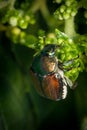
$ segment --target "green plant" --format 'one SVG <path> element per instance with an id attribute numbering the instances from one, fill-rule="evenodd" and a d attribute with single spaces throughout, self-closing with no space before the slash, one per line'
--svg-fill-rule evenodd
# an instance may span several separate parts
<path id="1" fill-rule="evenodd" d="M 51 107 L 48 113 L 44 112 L 42 118 L 40 114 L 44 105 L 39 109 L 36 104 L 39 104 L 38 99 L 39 98 L 35 99 L 32 92 L 33 91 L 31 87 L 32 85 L 30 78 L 29 68 L 31 64 L 33 58 L 35 54 L 39 52 L 46 44 L 54 43 L 60 45 L 60 49 L 58 49 L 56 54 L 57 58 L 67 65 L 65 67 L 66 71 L 70 67 L 73 69 L 64 72 L 74 83 L 83 72 L 87 72 L 87 0 L 52 0 L 54 1 L 46 0 L 23 0 L 25 1 L 7 0 L 9 1 L 0 0 L 0 44 L 0 58 L 1 64 L 0 66 L 1 70 L 0 74 L 1 80 L 1 92 L 0 96 L 1 106 L 1 115 L 3 121 L 6 117 L 6 122 L 4 121 L 5 125 L 7 123 L 8 128 L 4 128 L 8 130 L 13 129 L 14 124 L 11 120 L 13 114 L 15 118 L 15 123 L 17 118 L 17 113 L 19 117 L 18 120 L 20 125 L 18 129 L 22 130 L 21 125 L 21 119 L 22 123 L 26 117 L 26 111 L 29 112 L 30 118 L 27 118 L 25 122 L 29 121 L 33 123 L 35 114 L 37 113 L 37 120 L 44 118 L 51 111 Z M 24 104 L 22 102 L 27 102 L 26 93 L 30 93 L 30 97 L 29 100 L 33 100 L 28 103 Z M 66 63 L 71 59 L 75 59 L 74 63 L 70 66 Z M 13 108 L 12 104 L 13 102 L 17 103 L 21 103 L 18 106 Z M 38 127 L 32 123 L 29 128 L 34 129 Z M 32 111 L 32 106 L 37 106 Z M 46 39 L 44 43 L 44 35 Z M 9 111 L 9 107 L 11 111 L 11 115 Z M 7 107 L 4 106 L 8 103 Z M 17 88 L 14 86 L 20 86 Z M 50 106 L 49 102 L 47 106 Z M 27 110 L 29 106 L 29 111 Z M 26 127 L 28 130 L 28 125 Z M 11 102 L 8 101 L 11 99 Z M 17 94 L 16 96 L 14 92 Z M 31 104 L 30 106 L 30 102 L 32 102 Z M 23 104 L 23 108 L 21 107 Z M 21 110 L 20 112 L 20 108 L 22 108 Z M 21 91 L 21 96 L 20 93 Z M 15 115 L 16 112 L 16 117 Z M 38 124 L 40 123 L 35 123 Z"/>

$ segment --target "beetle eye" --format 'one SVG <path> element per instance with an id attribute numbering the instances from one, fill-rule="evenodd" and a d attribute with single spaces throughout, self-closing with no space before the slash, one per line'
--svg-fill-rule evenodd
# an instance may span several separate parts
<path id="1" fill-rule="evenodd" d="M 53 56 L 55 52 L 49 52 L 48 54 L 49 56 Z"/>

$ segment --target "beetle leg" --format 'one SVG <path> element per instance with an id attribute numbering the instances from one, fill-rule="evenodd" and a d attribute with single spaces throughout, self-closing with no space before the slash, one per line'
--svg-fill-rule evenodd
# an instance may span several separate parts
<path id="1" fill-rule="evenodd" d="M 62 70 L 63 70 L 63 64 L 61 60 L 58 60 L 58 68 Z"/>
<path id="2" fill-rule="evenodd" d="M 72 82 L 68 77 L 64 76 L 65 79 L 70 88 L 72 88 L 73 84 Z"/>
<path id="3" fill-rule="evenodd" d="M 71 88 L 70 86 L 70 88 L 74 90 L 78 85 L 78 84 L 76 80 Z"/>
<path id="4" fill-rule="evenodd" d="M 72 59 L 67 61 L 68 62 L 64 62 L 62 65 L 63 70 L 66 71 L 72 70 L 74 68 L 76 68 L 72 66 L 70 67 L 67 66 L 69 66 L 72 65 L 75 60 L 78 59 L 79 55 L 78 57 Z M 68 67 L 67 69 L 66 67 L 65 69 L 65 65 L 66 66 L 67 67 Z"/>

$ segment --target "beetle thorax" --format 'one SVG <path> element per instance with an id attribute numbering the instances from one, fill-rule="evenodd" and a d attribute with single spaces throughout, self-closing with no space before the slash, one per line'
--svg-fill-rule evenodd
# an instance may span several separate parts
<path id="1" fill-rule="evenodd" d="M 42 63 L 43 69 L 47 71 L 48 73 L 53 72 L 54 72 L 55 69 L 57 64 L 56 63 L 56 58 L 52 57 L 54 58 L 48 58 L 50 57 L 43 56 L 42 59 Z"/>

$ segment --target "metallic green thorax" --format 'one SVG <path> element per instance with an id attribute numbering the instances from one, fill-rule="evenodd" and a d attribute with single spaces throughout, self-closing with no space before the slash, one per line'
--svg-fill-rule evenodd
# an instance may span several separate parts
<path id="1" fill-rule="evenodd" d="M 56 61 L 54 53 L 55 53 L 56 45 L 54 44 L 50 44 L 52 45 L 49 44 L 47 45 L 46 45 L 42 51 L 37 55 L 35 56 L 32 64 L 32 68 L 33 72 L 37 74 L 37 76 L 42 76 L 42 77 L 48 74 L 50 72 L 46 70 L 46 67 L 43 67 L 47 64 L 51 64 L 53 61 L 54 65 Z M 46 63 L 43 61 L 44 57 L 45 59 L 48 63 L 44 64 Z M 47 58 L 49 59 L 46 59 Z"/>

